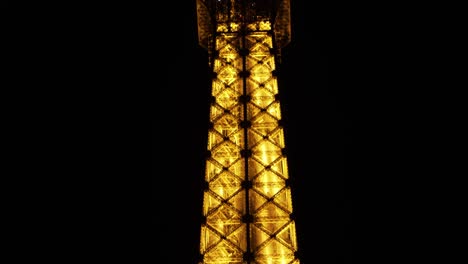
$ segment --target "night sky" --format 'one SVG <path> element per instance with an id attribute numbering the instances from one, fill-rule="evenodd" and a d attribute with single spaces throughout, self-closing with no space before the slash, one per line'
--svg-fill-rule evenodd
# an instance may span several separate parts
<path id="1" fill-rule="evenodd" d="M 353 179 L 351 175 L 353 102 L 352 89 L 348 83 L 354 77 L 345 69 L 354 65 L 349 59 L 353 45 L 352 30 L 346 20 L 352 16 L 346 13 L 346 7 L 321 4 L 315 2 L 291 0 L 292 42 L 282 50 L 282 63 L 279 67 L 279 90 L 285 128 L 285 136 L 292 189 L 294 211 L 297 217 L 296 224 L 301 263 L 318 264 L 352 263 L 352 207 L 351 188 Z M 160 58 L 162 62 L 154 62 L 163 66 L 164 83 L 158 89 L 160 99 L 156 107 L 157 115 L 153 123 L 153 211 L 153 225 L 157 235 L 158 256 L 178 264 L 195 264 L 198 251 L 202 201 L 202 185 L 204 174 L 204 156 L 207 139 L 210 87 L 207 51 L 198 46 L 195 1 L 172 1 L 175 6 L 168 7 L 169 18 L 164 26 L 167 31 Z"/>

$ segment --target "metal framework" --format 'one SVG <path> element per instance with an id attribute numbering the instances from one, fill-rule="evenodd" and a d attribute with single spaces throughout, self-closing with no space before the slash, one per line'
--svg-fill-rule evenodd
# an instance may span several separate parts
<path id="1" fill-rule="evenodd" d="M 290 20 L 289 1 L 259 0 L 197 0 L 199 44 L 208 50 L 210 65 L 213 71 L 212 90 L 213 101 L 210 107 L 210 128 L 208 132 L 208 140 L 205 178 L 206 184 L 203 200 L 203 223 L 201 227 L 199 264 L 298 264 L 296 234 L 288 172 L 283 129 L 281 125 L 281 110 L 278 98 L 278 84 L 275 72 L 280 49 L 290 42 Z"/>

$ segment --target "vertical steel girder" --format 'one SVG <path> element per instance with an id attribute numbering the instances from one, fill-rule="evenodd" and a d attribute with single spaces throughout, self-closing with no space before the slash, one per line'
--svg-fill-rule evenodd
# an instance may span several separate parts
<path id="1" fill-rule="evenodd" d="M 197 6 L 200 44 L 208 49 L 211 57 L 210 62 L 214 75 L 212 82 L 212 95 L 215 100 L 210 107 L 210 121 L 212 126 L 208 132 L 208 149 L 209 155 L 206 161 L 205 172 L 206 187 L 203 199 L 203 212 L 204 222 L 201 228 L 200 244 L 201 264 L 298 264 L 296 234 L 291 197 L 283 128 L 281 124 L 281 109 L 278 97 L 278 85 L 276 73 L 277 51 L 284 43 L 289 42 L 289 22 L 289 1 L 254 1 L 218 0 L 209 1 L 197 0 Z M 276 3 L 270 10 L 264 11 L 257 8 L 266 3 Z M 247 9 L 256 7 L 253 11 Z"/>

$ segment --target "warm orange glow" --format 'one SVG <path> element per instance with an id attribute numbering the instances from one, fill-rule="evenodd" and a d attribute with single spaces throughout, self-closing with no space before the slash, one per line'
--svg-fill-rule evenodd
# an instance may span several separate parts
<path id="1" fill-rule="evenodd" d="M 205 179 L 208 186 L 204 192 L 203 211 L 206 221 L 201 228 L 200 252 L 203 257 L 198 264 L 246 264 L 245 253 L 250 252 L 256 264 L 300 264 L 295 254 L 297 250 L 295 224 L 291 216 L 293 212 L 290 189 L 286 182 L 288 175 L 287 159 L 283 152 L 285 145 L 283 128 L 279 124 L 281 117 L 280 103 L 276 98 L 278 91 L 278 83 L 276 77 L 272 74 L 276 67 L 271 22 L 264 17 L 246 24 L 228 20 L 219 14 L 220 20 L 216 25 L 217 32 L 213 45 L 215 57 L 211 65 L 216 76 L 212 82 L 212 94 L 216 101 L 210 106 L 210 120 L 213 126 L 208 132 L 208 149 L 210 156 L 206 161 Z M 202 0 L 198 1 L 200 43 L 204 46 L 209 24 L 204 18 L 207 12 Z M 280 36 L 287 40 L 289 25 L 285 25 Z M 247 29 L 248 34 L 240 34 L 242 26 Z M 282 1 L 284 9 L 289 1 Z M 233 7 L 235 1 L 231 0 Z"/>

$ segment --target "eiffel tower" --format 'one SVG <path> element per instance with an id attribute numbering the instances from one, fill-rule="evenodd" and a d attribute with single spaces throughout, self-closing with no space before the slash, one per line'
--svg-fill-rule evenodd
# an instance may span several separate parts
<path id="1" fill-rule="evenodd" d="M 196 0 L 199 44 L 207 50 L 210 68 L 212 72 L 211 91 L 212 99 L 210 107 L 207 152 L 205 168 L 205 184 L 203 194 L 202 222 L 200 237 L 200 257 L 197 264 L 299 264 L 296 235 L 284 134 L 278 90 L 278 74 L 276 65 L 280 63 L 281 48 L 285 47 L 290 41 L 290 0 Z"/>

